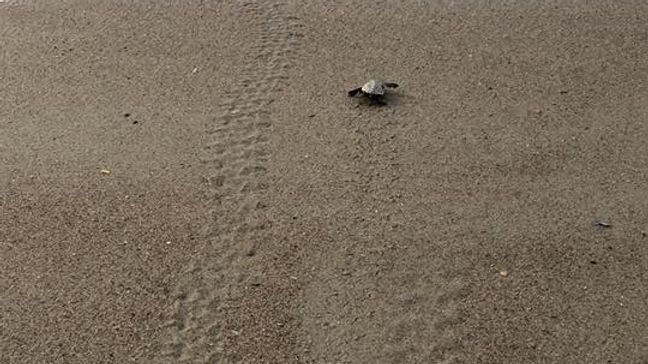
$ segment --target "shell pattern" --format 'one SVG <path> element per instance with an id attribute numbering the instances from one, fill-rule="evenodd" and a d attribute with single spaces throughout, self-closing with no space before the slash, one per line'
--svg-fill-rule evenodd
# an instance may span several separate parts
<path id="1" fill-rule="evenodd" d="M 383 84 L 382 83 L 375 80 L 370 80 L 362 86 L 361 90 L 365 93 L 373 95 L 382 95 L 385 93 Z"/>

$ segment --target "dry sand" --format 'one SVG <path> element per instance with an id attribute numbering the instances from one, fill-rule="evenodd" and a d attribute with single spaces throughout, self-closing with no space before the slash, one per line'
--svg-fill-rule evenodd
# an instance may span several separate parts
<path id="1" fill-rule="evenodd" d="M 644 1 L 537 2 L 363 1 L 44 1 L 13 0 L 0 4 L 0 363 L 648 363 L 648 7 Z M 401 83 L 386 107 L 369 107 L 345 95 L 371 76 Z M 612 227 L 595 226 L 598 218 Z"/>

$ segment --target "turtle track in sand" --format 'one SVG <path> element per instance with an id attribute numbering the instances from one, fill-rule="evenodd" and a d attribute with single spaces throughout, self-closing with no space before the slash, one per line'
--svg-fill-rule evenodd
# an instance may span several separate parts
<path id="1" fill-rule="evenodd" d="M 359 209 L 344 217 L 350 221 L 356 218 L 353 233 L 322 231 L 320 239 L 325 242 L 323 250 L 306 262 L 315 276 L 304 290 L 302 334 L 305 339 L 304 349 L 315 363 L 431 363 L 455 364 L 464 362 L 457 352 L 461 350 L 462 324 L 466 317 L 460 305 L 469 288 L 462 274 L 463 267 L 454 258 L 460 249 L 444 246 L 444 242 L 434 238 L 435 233 L 419 225 L 415 234 L 400 229 L 420 217 L 407 212 L 414 209 L 416 204 L 405 201 L 405 206 L 400 206 L 401 197 L 385 196 L 382 191 L 400 191 L 407 195 L 418 193 L 409 189 L 407 181 L 402 181 L 401 171 L 392 168 L 394 149 L 402 148 L 401 136 L 382 126 L 371 126 L 376 120 L 359 113 L 345 129 L 348 136 L 361 129 L 358 138 L 347 145 L 350 154 L 358 156 L 350 165 L 358 177 L 355 181 L 359 190 L 365 191 L 365 201 L 393 200 L 397 203 L 380 204 L 381 209 L 367 214 Z M 350 203 L 349 211 L 359 207 Z M 432 226 L 443 224 L 439 221 Z"/>
<path id="2" fill-rule="evenodd" d="M 207 199 L 213 202 L 208 224 L 201 233 L 208 243 L 209 250 L 192 262 L 179 279 L 179 283 L 173 292 L 174 302 L 166 316 L 164 339 L 156 363 L 189 363 L 234 362 L 225 345 L 227 336 L 237 334 L 222 327 L 229 310 L 235 309 L 240 297 L 240 285 L 246 278 L 244 266 L 246 260 L 264 236 L 270 221 L 265 214 L 262 196 L 267 187 L 263 181 L 269 152 L 267 146 L 272 127 L 268 106 L 272 103 L 274 94 L 286 83 L 291 53 L 297 45 L 297 20 L 286 13 L 285 5 L 274 1 L 253 1 L 237 4 L 243 16 L 253 20 L 256 40 L 247 51 L 248 56 L 235 86 L 222 96 L 219 114 L 207 128 L 202 160 L 206 170 Z"/>
<path id="3" fill-rule="evenodd" d="M 390 53 L 396 62 L 407 61 L 394 55 L 410 53 L 407 39 L 413 34 L 373 24 L 387 24 L 397 13 L 404 18 L 432 19 L 426 4 L 405 7 L 395 3 L 364 7 L 360 4 L 310 2 L 299 7 L 298 14 L 305 22 L 301 64 L 307 64 L 300 78 L 293 80 L 293 90 L 305 90 L 312 84 L 325 85 L 331 79 L 338 81 L 338 68 L 357 75 L 337 91 L 350 108 L 346 109 L 323 98 L 311 100 L 307 95 L 296 94 L 292 99 L 295 103 L 309 102 L 309 107 L 326 116 L 321 122 L 316 118 L 298 134 L 299 138 L 314 141 L 294 154 L 310 154 L 308 165 L 285 179 L 292 182 L 310 176 L 312 191 L 321 191 L 325 198 L 319 198 L 316 193 L 303 189 L 301 199 L 320 203 L 306 238 L 302 239 L 302 266 L 306 268 L 300 303 L 300 344 L 308 363 L 463 363 L 466 312 L 462 309 L 471 289 L 463 242 L 470 239 L 457 225 L 456 220 L 465 213 L 462 204 L 454 200 L 434 181 L 444 177 L 444 173 L 437 173 L 438 161 L 427 149 L 435 128 L 423 112 L 419 115 L 414 79 L 407 79 L 408 71 L 381 65 L 385 54 L 372 52 L 376 45 L 391 44 Z M 341 93 L 352 87 L 359 87 L 368 69 L 383 74 L 387 79 L 401 84 L 393 101 L 386 107 L 370 107 L 348 99 Z M 317 165 L 328 166 L 327 177 Z M 399 40 L 390 44 L 391 32 Z M 376 43 L 363 41 L 367 39 L 381 39 Z M 367 56 L 360 63 L 356 55 Z M 312 20 L 320 17 L 325 24 Z M 423 80 L 431 74 L 421 73 Z M 355 45 L 352 51 L 346 45 Z"/>

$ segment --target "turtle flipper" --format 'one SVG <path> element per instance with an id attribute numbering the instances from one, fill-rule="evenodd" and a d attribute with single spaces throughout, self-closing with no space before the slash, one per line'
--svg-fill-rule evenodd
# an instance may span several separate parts
<path id="1" fill-rule="evenodd" d="M 348 96 L 350 97 L 354 97 L 355 96 L 359 93 L 361 92 L 361 88 L 358 88 L 354 89 L 348 92 Z"/>
<path id="2" fill-rule="evenodd" d="M 383 106 L 387 105 L 386 102 L 382 99 L 381 95 L 368 95 L 370 102 L 375 105 Z"/>
<path id="3" fill-rule="evenodd" d="M 383 84 L 385 87 L 392 88 L 397 88 L 399 85 L 395 83 L 391 82 L 386 82 Z"/>

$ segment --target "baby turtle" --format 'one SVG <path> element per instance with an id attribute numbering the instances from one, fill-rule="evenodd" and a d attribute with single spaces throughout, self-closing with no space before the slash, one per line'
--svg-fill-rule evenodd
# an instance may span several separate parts
<path id="1" fill-rule="evenodd" d="M 353 97 L 359 94 L 369 99 L 373 103 L 381 105 L 385 105 L 387 104 L 383 101 L 383 97 L 385 93 L 385 88 L 397 88 L 398 84 L 391 82 L 382 82 L 374 80 L 370 80 L 361 87 L 352 90 L 348 92 L 349 97 Z"/>

